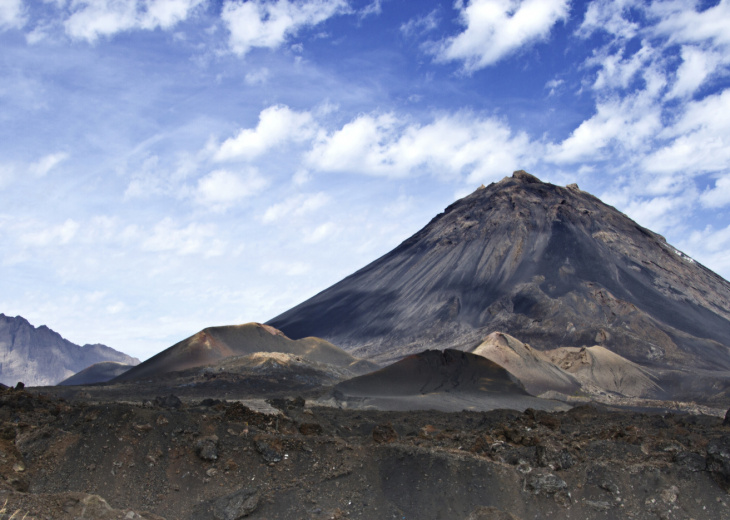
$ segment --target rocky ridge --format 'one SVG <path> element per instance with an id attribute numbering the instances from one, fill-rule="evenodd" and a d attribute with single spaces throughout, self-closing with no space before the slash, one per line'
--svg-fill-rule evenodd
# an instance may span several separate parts
<path id="1" fill-rule="evenodd" d="M 25 384 L 34 386 L 53 385 L 96 363 L 104 361 L 115 361 L 130 365 L 138 364 L 139 360 L 101 344 L 79 346 L 65 339 L 61 335 L 45 326 L 35 327 L 22 317 L 10 317 L 0 313 L 0 382 L 13 387 L 19 380 Z"/>

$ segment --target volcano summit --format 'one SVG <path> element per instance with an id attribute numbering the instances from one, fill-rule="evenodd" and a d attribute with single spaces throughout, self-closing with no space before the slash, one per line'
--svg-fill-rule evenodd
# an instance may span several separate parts
<path id="1" fill-rule="evenodd" d="M 291 338 L 321 337 L 361 357 L 378 362 L 391 362 L 424 349 L 474 350 L 493 330 L 507 333 L 539 350 L 599 345 L 642 366 L 663 369 L 730 371 L 730 283 L 669 245 L 666 240 L 573 184 L 562 187 L 543 182 L 522 170 L 483 188 L 453 203 L 421 230 L 391 252 L 329 288 L 268 322 Z"/>

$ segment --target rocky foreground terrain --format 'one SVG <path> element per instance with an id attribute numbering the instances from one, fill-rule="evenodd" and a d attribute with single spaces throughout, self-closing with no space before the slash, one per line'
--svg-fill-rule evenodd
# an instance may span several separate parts
<path id="1" fill-rule="evenodd" d="M 50 397 L 41 392 L 7 389 L 0 393 L 0 518 L 73 519 L 344 519 L 515 519 L 552 518 L 715 519 L 730 518 L 730 428 L 721 417 L 630 412 L 582 405 L 565 412 L 507 411 L 444 413 L 423 411 L 391 412 L 312 407 L 303 399 L 228 401 L 162 396 L 150 399 L 95 403 L 79 392 L 72 400 Z"/>

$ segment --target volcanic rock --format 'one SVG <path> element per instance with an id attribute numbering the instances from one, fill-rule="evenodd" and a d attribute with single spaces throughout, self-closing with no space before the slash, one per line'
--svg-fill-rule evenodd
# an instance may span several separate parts
<path id="1" fill-rule="evenodd" d="M 493 330 L 505 332 L 538 350 L 599 345 L 639 365 L 681 369 L 730 370 L 730 283 L 668 244 L 663 237 L 639 225 L 614 208 L 574 186 L 566 188 L 542 182 L 522 171 L 460 199 L 394 250 L 331 287 L 268 322 L 292 338 L 319 336 L 361 357 L 384 364 L 427 348 L 473 350 Z"/>

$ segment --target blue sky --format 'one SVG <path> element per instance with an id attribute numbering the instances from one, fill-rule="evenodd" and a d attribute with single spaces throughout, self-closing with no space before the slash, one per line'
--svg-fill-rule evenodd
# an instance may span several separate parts
<path id="1" fill-rule="evenodd" d="M 522 168 L 555 184 L 576 183 L 667 238 L 670 243 L 728 279 L 730 274 L 730 1 L 679 1 L 459 0 L 455 2 L 381 0 L 0 0 L 0 313 L 24 316 L 36 325 L 45 324 L 77 343 L 100 342 L 144 359 L 207 326 L 267 320 L 376 259 L 416 231 L 457 198 Z"/>

